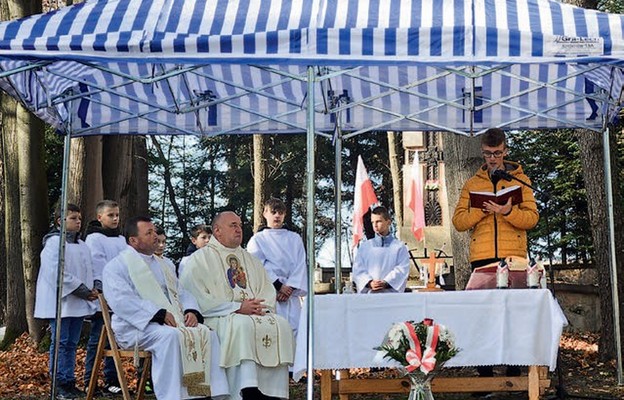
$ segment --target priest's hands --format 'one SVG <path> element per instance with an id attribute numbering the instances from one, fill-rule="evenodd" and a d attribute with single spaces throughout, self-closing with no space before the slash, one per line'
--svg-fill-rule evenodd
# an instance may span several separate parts
<path id="1" fill-rule="evenodd" d="M 237 312 L 238 313 L 246 315 L 265 315 L 267 307 L 264 303 L 264 299 L 246 299 L 248 300 L 243 300 L 239 309 Z"/>
<path id="2" fill-rule="evenodd" d="M 277 301 L 282 302 L 288 301 L 294 290 L 295 289 L 287 285 L 283 284 L 280 289 L 277 293 L 277 298 L 276 296 Z"/>
<path id="3" fill-rule="evenodd" d="M 175 327 L 177 326 L 174 316 L 168 311 L 167 311 L 165 315 L 164 321 L 164 325 Z"/>
<path id="4" fill-rule="evenodd" d="M 185 319 L 185 326 L 188 327 L 196 327 L 198 324 L 197 316 L 192 312 L 187 312 L 184 317 Z"/>
<path id="5" fill-rule="evenodd" d="M 379 291 L 384 289 L 388 287 L 388 283 L 383 280 L 372 280 L 371 279 L 370 284 L 371 291 Z"/>

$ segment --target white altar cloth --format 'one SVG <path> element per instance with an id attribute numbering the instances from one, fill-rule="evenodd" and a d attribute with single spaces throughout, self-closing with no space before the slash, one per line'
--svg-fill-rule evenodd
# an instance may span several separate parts
<path id="1" fill-rule="evenodd" d="M 315 369 L 333 369 L 379 367 L 390 366 L 388 362 L 377 363 L 373 361 L 376 352 L 373 348 L 380 345 L 387 331 L 393 323 L 409 320 L 420 321 L 424 318 L 433 318 L 435 322 L 448 326 L 455 336 L 460 353 L 448 362 L 445 366 L 512 365 L 532 365 L 549 366 L 551 371 L 555 369 L 560 336 L 567 321 L 559 305 L 547 289 L 508 289 L 504 290 L 487 290 L 409 293 L 320 295 L 314 297 L 314 332 L 315 344 L 313 365 Z M 300 321 L 294 369 L 296 380 L 306 371 L 307 347 L 307 316 L 304 312 Z"/>

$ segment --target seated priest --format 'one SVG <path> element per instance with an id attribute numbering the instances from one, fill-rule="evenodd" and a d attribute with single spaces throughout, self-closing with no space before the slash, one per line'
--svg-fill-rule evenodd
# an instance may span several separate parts
<path id="1" fill-rule="evenodd" d="M 230 395 L 225 372 L 219 366 L 220 351 L 217 335 L 204 325 L 196 300 L 180 286 L 175 274 L 175 266 L 168 260 L 153 255 L 158 246 L 158 236 L 154 225 L 148 217 L 133 217 L 126 222 L 124 234 L 128 245 L 119 255 L 106 264 L 103 270 L 103 293 L 113 312 L 112 325 L 118 344 L 123 348 L 132 348 L 136 346 L 152 353 L 152 376 L 155 394 L 158 399 L 217 398 L 226 398 Z"/>
<path id="2" fill-rule="evenodd" d="M 241 247 L 242 239 L 241 219 L 233 212 L 223 212 L 216 216 L 212 224 L 213 235 L 207 245 L 190 256 L 181 277 L 182 285 L 195 296 L 207 325 L 217 332 L 221 345 L 221 367 L 225 368 L 232 399 L 287 399 L 289 395 L 288 367 L 294 360 L 294 343 L 292 330 L 287 320 L 275 313 L 276 291 L 262 263 Z"/>

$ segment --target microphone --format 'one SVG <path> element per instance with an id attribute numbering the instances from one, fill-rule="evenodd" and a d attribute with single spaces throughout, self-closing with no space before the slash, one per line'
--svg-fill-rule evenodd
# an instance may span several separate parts
<path id="1" fill-rule="evenodd" d="M 503 179 L 507 181 L 511 181 L 513 178 L 509 173 L 503 170 L 497 169 L 492 172 L 492 177 L 495 177 L 499 179 Z"/>

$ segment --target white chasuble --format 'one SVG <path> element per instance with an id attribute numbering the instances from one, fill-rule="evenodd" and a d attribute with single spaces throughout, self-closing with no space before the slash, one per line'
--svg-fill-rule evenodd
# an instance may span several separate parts
<path id="1" fill-rule="evenodd" d="M 181 332 L 180 339 L 183 373 L 182 382 L 191 396 L 210 396 L 210 330 L 205 326 L 200 324 L 196 327 L 186 327 L 184 323 L 184 311 L 178 294 L 176 278 L 168 266 L 158 257 L 153 258 L 158 262 L 165 281 L 166 293 L 163 289 L 145 260 L 134 251 L 123 251 L 121 256 L 125 263 L 133 267 L 128 269 L 129 275 L 141 298 L 151 301 L 159 307 L 166 310 L 174 316 L 177 325 L 176 329 Z"/>
<path id="2" fill-rule="evenodd" d="M 207 245 L 190 256 L 180 278 L 183 286 L 195 296 L 208 325 L 217 331 L 221 344 L 221 366 L 227 368 L 240 365 L 242 360 L 251 360 L 264 367 L 276 367 L 282 365 L 292 364 L 294 355 L 294 344 L 292 330 L 285 319 L 275 313 L 276 292 L 264 268 L 260 262 L 240 247 L 233 249 L 225 247 L 213 236 Z M 239 314 L 235 312 L 240 308 L 240 303 L 246 299 L 263 299 L 268 312 L 265 316 Z"/>

